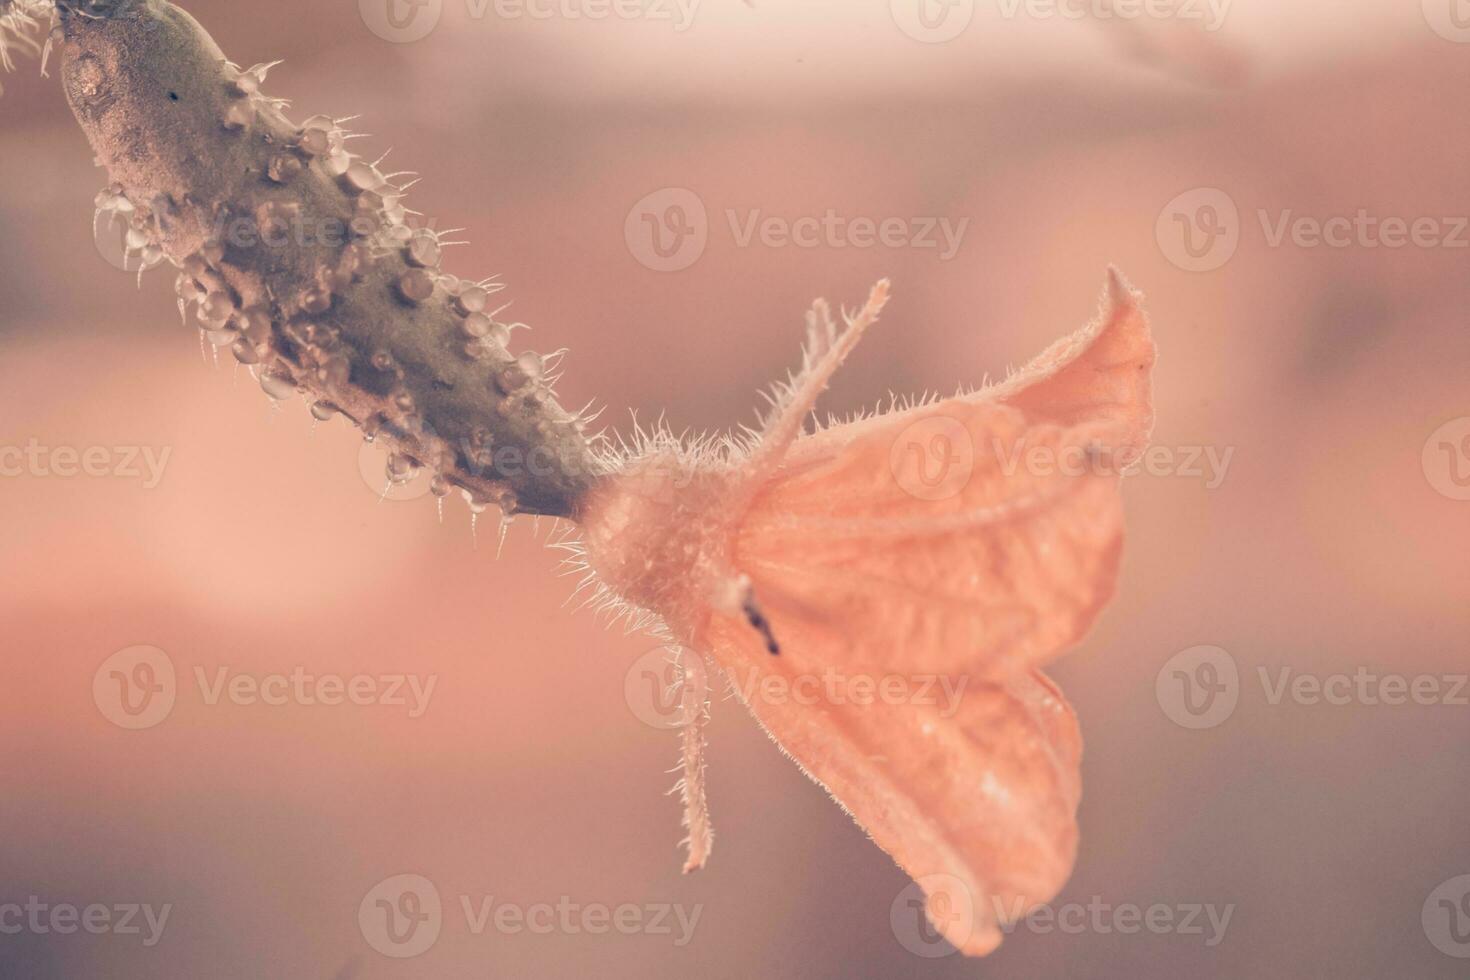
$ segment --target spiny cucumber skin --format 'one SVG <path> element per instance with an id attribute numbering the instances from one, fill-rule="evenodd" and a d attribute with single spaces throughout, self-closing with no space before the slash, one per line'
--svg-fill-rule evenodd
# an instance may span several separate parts
<path id="1" fill-rule="evenodd" d="M 514 358 L 503 348 L 504 326 L 488 339 L 471 336 L 490 321 L 479 317 L 470 331 L 456 280 L 439 273 L 437 242 L 415 256 L 400 238 L 383 248 L 385 236 L 404 233 L 399 191 L 351 158 L 379 193 L 365 192 L 340 171 L 347 153 L 311 153 L 300 129 L 231 65 L 211 38 L 189 14 L 165 0 L 131 0 L 73 5 L 60 5 L 62 80 L 74 113 L 150 245 L 182 269 L 179 296 L 204 301 L 199 313 L 218 341 L 235 332 L 237 358 L 260 365 L 263 387 L 277 397 L 293 388 L 309 394 L 323 415 L 333 407 L 394 449 L 400 470 L 426 466 L 437 473 L 436 494 L 456 486 L 472 497 L 472 506 L 497 504 L 506 511 L 574 518 L 599 469 L 577 418 L 563 411 L 542 381 L 536 355 Z M 380 246 L 370 246 L 367 234 L 323 234 L 321 230 L 366 229 L 365 215 Z M 278 231 L 270 245 L 257 240 L 262 229 Z"/>

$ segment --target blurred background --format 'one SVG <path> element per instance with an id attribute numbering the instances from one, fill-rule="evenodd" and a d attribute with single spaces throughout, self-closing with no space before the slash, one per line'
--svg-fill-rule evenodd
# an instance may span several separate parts
<path id="1" fill-rule="evenodd" d="M 815 296 L 855 304 L 881 275 L 894 279 L 895 302 L 825 400 L 834 412 L 999 375 L 1090 318 L 1109 262 L 1145 291 L 1157 341 L 1158 466 L 1125 482 L 1130 529 L 1119 595 L 1090 637 L 1052 671 L 1077 707 L 1087 741 L 1078 868 L 1054 906 L 1109 908 L 1077 930 L 1021 924 L 992 958 L 970 961 L 915 942 L 897 923 L 907 878 L 727 700 L 716 703 L 709 755 L 717 847 L 704 873 L 681 876 L 674 735 L 637 681 L 655 645 L 562 607 L 571 587 L 526 521 L 514 525 L 497 560 L 493 512 L 474 535 L 462 504 L 437 511 L 422 485 L 381 497 L 381 455 L 341 422 L 316 424 L 299 400 L 274 409 L 228 355 L 216 365 L 175 312 L 171 272 L 119 272 L 92 238 L 93 195 L 104 183 L 55 83 L 24 61 L 0 100 L 0 497 L 0 640 L 7 669 L 0 733 L 0 903 L 63 905 L 169 909 L 164 929 L 72 931 L 0 917 L 0 976 L 20 978 L 923 977 L 1465 977 L 1470 964 L 1470 690 L 1457 685 L 1470 666 L 1470 141 L 1459 96 L 1470 88 L 1470 10 L 1456 0 L 1190 0 L 1177 4 L 844 0 L 432 3 L 187 2 L 236 63 L 283 60 L 265 88 L 306 114 L 352 115 L 397 168 L 425 175 L 410 201 L 435 228 L 466 228 L 445 268 L 470 279 L 502 273 L 537 349 L 571 348 L 562 400 L 605 403 L 612 426 L 664 414 L 674 428 L 721 429 L 753 418 L 757 391 L 796 364 L 803 312 Z M 408 873 L 433 883 L 443 927 L 413 959 L 383 956 L 363 923 L 384 883 Z M 469 906 L 640 908 L 641 928 L 475 928 Z M 362 704 L 270 703 L 216 687 L 296 672 L 374 685 Z M 116 665 L 130 678 L 175 676 L 167 709 L 131 716 L 107 695 Z M 1369 677 L 1337 701 L 1278 691 L 1280 678 Z M 1224 692 L 1203 715 L 1172 686 L 1182 670 Z M 746 228 L 836 217 L 803 245 Z M 1168 909 L 1174 927 L 1123 931 L 1116 909 Z M 904 233 L 867 247 L 851 222 L 892 220 Z M 1384 704 L 1394 677 L 1434 695 Z"/>

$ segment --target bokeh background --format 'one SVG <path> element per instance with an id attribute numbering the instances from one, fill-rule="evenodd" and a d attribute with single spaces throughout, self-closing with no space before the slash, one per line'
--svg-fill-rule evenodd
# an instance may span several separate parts
<path id="1" fill-rule="evenodd" d="M 834 412 L 998 375 L 1090 317 L 1109 262 L 1146 292 L 1159 347 L 1157 444 L 1234 453 L 1221 481 L 1177 473 L 1128 480 L 1129 539 L 1120 593 L 1092 635 L 1053 670 L 1078 709 L 1087 739 L 1078 869 L 1056 904 L 1232 908 L 1225 936 L 1019 929 L 990 959 L 914 955 L 889 916 L 908 879 L 727 700 L 716 703 L 710 754 L 717 848 L 705 873 L 681 876 L 674 735 L 651 726 L 625 679 L 654 645 L 561 607 L 571 587 L 527 522 L 514 526 L 497 560 L 492 512 L 475 541 L 463 506 L 437 510 L 421 488 L 381 500 L 373 449 L 341 423 L 315 424 L 299 401 L 273 408 L 227 355 L 217 367 L 176 314 L 168 271 L 135 282 L 94 247 L 91 198 L 104 182 L 54 83 L 23 63 L 0 106 L 0 447 L 144 447 L 169 454 L 161 479 L 18 474 L 0 479 L 0 745 L 0 902 L 172 905 L 163 940 L 30 931 L 0 936 L 0 976 L 20 978 L 949 977 L 1465 977 L 1470 906 L 1456 877 L 1470 873 L 1470 705 L 1271 702 L 1258 672 L 1451 678 L 1470 669 L 1470 232 L 1470 146 L 1461 97 L 1470 85 L 1470 17 L 1451 0 L 1234 0 L 1212 31 L 1184 15 L 1074 19 L 986 0 L 918 7 L 903 0 L 701 0 L 687 25 L 655 17 L 505 16 L 464 0 L 444 0 L 426 37 L 385 39 L 372 2 L 188 2 L 235 62 L 284 60 L 266 87 L 305 114 L 353 115 L 397 167 L 425 175 L 411 201 L 436 228 L 466 228 L 446 268 L 469 278 L 502 273 L 539 349 L 570 348 L 563 400 L 701 431 L 751 420 L 758 390 L 795 363 L 803 309 L 817 295 L 855 303 L 878 276 L 892 277 L 897 298 L 826 399 Z M 266 675 L 300 668 L 314 674 L 434 676 L 437 687 L 421 718 L 402 707 L 206 703 L 193 672 Z M 468 930 L 458 900 L 701 906 L 693 937 Z M 727 213 L 793 219 L 832 211 L 844 217 L 969 220 L 959 249 L 742 246 Z M 414 960 L 380 956 L 359 929 L 358 904 L 383 879 L 411 872 L 433 880 L 447 907 L 438 943 Z M 174 711 L 151 729 L 125 731 L 98 709 L 92 679 L 109 656 L 140 644 L 165 650 L 180 678 Z M 1201 729 L 1176 724 L 1155 682 L 1180 652 L 1219 646 L 1239 669 L 1234 711 Z M 628 222 L 637 202 L 673 188 L 690 191 L 705 210 L 703 249 L 680 271 L 655 271 Z M 1440 245 L 1273 243 L 1262 221 L 1358 215 L 1434 222 Z"/>

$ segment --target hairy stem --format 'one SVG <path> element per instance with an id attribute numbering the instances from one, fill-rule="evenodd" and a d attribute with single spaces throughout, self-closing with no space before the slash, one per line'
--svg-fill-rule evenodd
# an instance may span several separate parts
<path id="1" fill-rule="evenodd" d="M 239 70 L 189 14 L 165 0 L 57 0 L 62 76 L 69 103 L 113 184 L 98 197 L 98 208 L 130 223 L 128 243 L 145 267 L 169 260 L 181 270 L 177 284 L 181 311 L 193 311 L 208 340 L 250 365 L 271 397 L 307 396 L 319 418 L 341 413 L 392 450 L 387 479 L 404 482 L 427 466 L 439 496 L 459 487 L 474 507 L 575 518 L 600 469 L 579 417 L 562 409 L 550 389 L 555 360 L 507 350 L 513 327 L 495 320 L 495 282 L 468 283 L 442 272 L 440 234 L 410 225 L 399 179 L 348 151 L 343 121 L 317 115 L 298 126 L 284 115 L 285 102 L 261 93 L 268 66 Z"/>

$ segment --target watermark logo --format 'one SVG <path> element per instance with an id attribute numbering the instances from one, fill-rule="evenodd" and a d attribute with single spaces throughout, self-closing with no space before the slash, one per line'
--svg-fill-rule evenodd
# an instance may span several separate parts
<path id="1" fill-rule="evenodd" d="M 1294 209 L 1255 209 L 1263 246 L 1268 249 L 1397 250 L 1409 248 L 1424 250 L 1470 250 L 1470 217 L 1450 215 L 1381 215 L 1362 207 L 1351 213 L 1317 215 L 1297 213 Z M 1228 263 L 1238 249 L 1245 229 L 1236 202 L 1221 190 L 1200 187 L 1179 196 L 1165 206 L 1156 223 L 1156 237 L 1163 253 L 1175 266 L 1190 272 L 1210 272 Z"/>
<path id="2" fill-rule="evenodd" d="M 94 675 L 92 689 L 95 704 L 106 719 L 121 728 L 129 730 L 141 730 L 155 727 L 167 719 L 175 706 L 177 695 L 177 680 L 174 665 L 166 653 L 155 646 L 135 646 L 118 651 L 104 661 Z"/>
<path id="3" fill-rule="evenodd" d="M 624 689 L 625 700 L 633 714 L 648 727 L 662 730 L 681 729 L 697 721 L 708 703 L 709 687 L 708 671 L 703 658 L 687 648 L 666 646 L 651 650 L 638 658 L 625 674 Z"/>
<path id="4" fill-rule="evenodd" d="M 1287 703 L 1303 707 L 1372 707 L 1429 706 L 1470 707 L 1470 674 L 1412 675 L 1379 672 L 1362 665 L 1350 673 L 1342 672 L 1325 675 L 1298 671 L 1288 665 L 1275 667 L 1257 666 L 1255 676 L 1266 705 L 1275 708 Z M 1160 706 L 1169 718 L 1186 729 L 1216 728 L 1232 715 L 1245 688 L 1234 658 L 1220 647 L 1201 646 L 1189 648 L 1169 660 L 1156 678 L 1156 692 Z"/>
<path id="5" fill-rule="evenodd" d="M 900 433 L 890 449 L 890 468 L 898 485 L 913 497 L 926 501 L 937 501 L 951 498 L 962 492 L 971 479 L 975 464 L 975 446 L 969 431 L 959 420 L 943 415 L 933 415 L 911 424 Z"/>
<path id="6" fill-rule="evenodd" d="M 1177 196 L 1164 207 L 1156 221 L 1156 239 L 1165 257 L 1178 268 L 1191 272 L 1209 272 L 1220 268 L 1230 261 L 1238 248 L 1241 236 L 1241 226 L 1238 208 L 1229 194 L 1217 188 L 1203 187 L 1187 191 Z"/>
<path id="7" fill-rule="evenodd" d="M 706 208 L 700 197 L 692 191 L 684 188 L 663 188 L 639 200 L 629 211 L 625 221 L 625 241 L 630 253 L 639 263 L 656 272 L 678 272 L 689 268 L 701 258 L 707 248 L 709 236 L 709 223 Z"/>
<path id="8" fill-rule="evenodd" d="M 974 0 L 890 0 L 890 12 L 895 23 L 903 33 L 914 40 L 929 44 L 945 43 L 958 37 L 968 29 L 974 18 L 976 7 Z"/>
<path id="9" fill-rule="evenodd" d="M 387 957 L 405 959 L 420 956 L 432 948 L 439 938 L 443 924 L 443 908 L 438 890 L 429 879 L 417 874 L 401 874 L 384 880 L 376 885 L 363 897 L 358 910 L 358 922 L 363 937 L 374 950 Z"/>
<path id="10" fill-rule="evenodd" d="M 1470 958 L 1470 874 L 1457 876 L 1443 883 L 1430 894 L 1422 908 L 1421 921 L 1426 936 L 1436 949 L 1448 956 L 1456 958 Z"/>
<path id="11" fill-rule="evenodd" d="M 1166 935 L 1197 937 L 1210 949 L 1223 942 L 1235 911 L 1235 904 L 1193 903 L 1154 903 L 1146 906 L 1131 902 L 1115 903 L 1094 895 L 1086 903 L 1034 904 L 1022 896 L 986 895 L 983 908 L 962 880 L 946 873 L 920 877 L 898 894 L 890 909 L 890 924 L 894 935 L 907 951 L 926 959 L 952 955 L 972 937 L 981 921 L 994 922 L 1001 933 L 1008 936 L 1022 929 L 1033 934 Z"/>
<path id="12" fill-rule="evenodd" d="M 1237 665 L 1233 657 L 1221 647 L 1201 645 L 1187 649 L 1173 656 L 1161 669 L 1156 678 L 1156 698 L 1166 716 L 1182 727 L 1190 729 L 1209 729 L 1224 723 L 1235 711 L 1240 695 L 1240 679 Z"/>
<path id="13" fill-rule="evenodd" d="M 609 905 L 601 902 L 579 902 L 564 894 L 553 901 L 520 904 L 501 900 L 494 895 L 461 895 L 457 903 L 466 933 L 477 938 L 492 932 L 502 935 L 644 935 L 671 937 L 674 946 L 682 948 L 691 942 L 704 906 L 663 903 Z M 391 877 L 374 886 L 363 898 L 358 909 L 359 929 L 370 946 L 384 956 L 405 960 L 422 955 L 434 946 L 451 919 L 437 888 L 429 879 L 413 873 Z"/>
<path id="14" fill-rule="evenodd" d="M 960 251 L 970 224 L 970 218 L 896 216 L 876 217 L 843 214 L 833 207 L 817 213 L 790 216 L 769 214 L 759 208 L 740 209 L 728 208 L 723 211 L 723 227 L 735 248 L 863 250 L 881 249 L 908 249 L 934 251 L 941 262 L 951 261 Z M 704 202 L 696 193 L 684 188 L 665 188 L 644 197 L 631 208 L 625 219 L 625 242 L 631 255 L 642 265 L 657 272 L 676 272 L 689 268 L 702 257 L 715 230 Z"/>
<path id="15" fill-rule="evenodd" d="M 287 673 L 256 675 L 234 671 L 226 665 L 209 670 L 196 665 L 192 670 L 193 685 L 203 705 L 214 707 L 224 703 L 242 707 L 280 707 L 289 706 L 338 708 L 344 706 L 402 708 L 413 721 L 425 715 L 436 690 L 439 676 L 398 674 L 367 675 L 312 674 L 299 665 Z M 168 719 L 182 691 L 173 661 L 162 649 L 150 646 L 136 646 L 119 651 L 107 659 L 95 673 L 92 686 L 94 700 L 104 718 L 129 731 L 155 727 Z"/>
<path id="16" fill-rule="evenodd" d="M 438 24 L 443 12 L 443 0 L 358 0 L 359 12 L 364 23 L 370 31 L 385 41 L 397 44 L 416 42 L 428 36 Z"/>
<path id="17" fill-rule="evenodd" d="M 1470 0 L 1422 0 L 1422 10 L 1427 23 L 1436 34 L 1447 40 L 1458 43 L 1470 43 Z"/>
<path id="18" fill-rule="evenodd" d="M 1198 480 L 1207 491 L 1215 491 L 1224 483 L 1234 459 L 1236 447 L 1152 445 L 1142 452 L 1099 445 L 1033 442 L 1025 435 L 1012 441 L 993 437 L 981 448 L 983 460 L 995 463 L 986 473 L 1010 480 L 1022 475 L 1040 480 L 1090 477 L 1128 479 L 1140 477 Z M 954 498 L 966 489 L 977 468 L 977 449 L 970 431 L 957 419 L 940 414 L 923 418 L 907 426 L 895 439 L 890 448 L 890 468 L 896 482 L 907 493 L 921 500 L 936 501 Z"/>
<path id="19" fill-rule="evenodd" d="M 906 950 L 921 958 L 938 958 L 954 955 L 974 931 L 976 920 L 975 898 L 961 879 L 949 874 L 933 874 L 920 877 L 901 891 L 890 906 L 890 925 L 893 935 Z"/>
<path id="20" fill-rule="evenodd" d="M 1428 482 L 1438 493 L 1452 500 L 1470 501 L 1470 417 L 1461 417 L 1446 423 L 1434 432 L 1424 445 L 1422 456 L 1423 469 Z"/>

